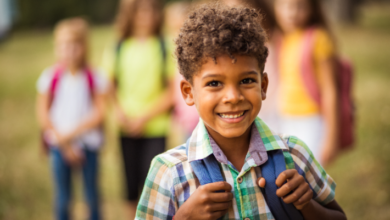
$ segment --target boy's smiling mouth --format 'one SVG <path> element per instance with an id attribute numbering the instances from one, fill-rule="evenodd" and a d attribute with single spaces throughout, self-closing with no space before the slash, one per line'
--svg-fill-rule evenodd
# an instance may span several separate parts
<path id="1" fill-rule="evenodd" d="M 232 122 L 235 123 L 241 121 L 244 117 L 244 116 L 247 111 L 248 110 L 244 110 L 244 111 L 233 112 L 217 113 L 217 115 L 225 121 L 232 123 Z"/>

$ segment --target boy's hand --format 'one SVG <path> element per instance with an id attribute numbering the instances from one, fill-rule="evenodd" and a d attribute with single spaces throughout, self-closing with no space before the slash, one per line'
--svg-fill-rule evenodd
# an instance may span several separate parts
<path id="1" fill-rule="evenodd" d="M 299 174 L 297 170 L 293 169 L 289 169 L 282 172 L 277 178 L 275 183 L 280 188 L 276 191 L 276 195 L 283 198 L 283 201 L 288 204 L 291 203 L 299 210 L 309 203 L 313 196 L 313 192 L 310 187 L 308 183 L 305 181 L 304 177 Z"/>
<path id="2" fill-rule="evenodd" d="M 283 198 L 283 201 L 288 204 L 289 203 L 293 203 L 294 206 L 299 210 L 303 209 L 310 201 L 312 199 L 313 193 L 309 185 L 301 175 L 294 169 L 290 169 L 282 172 L 277 178 L 275 183 L 280 188 L 276 191 L 276 195 Z M 265 178 L 261 177 L 257 179 L 258 187 L 264 188 L 266 183 Z"/>
<path id="3" fill-rule="evenodd" d="M 175 219 L 182 220 L 196 219 L 197 220 L 215 220 L 224 215 L 232 204 L 233 195 L 231 192 L 232 188 L 231 185 L 226 182 L 217 182 L 204 185 L 197 188 L 196 190 L 182 206 L 180 207 L 175 216 Z M 217 191 L 226 191 L 224 192 L 215 192 Z"/>

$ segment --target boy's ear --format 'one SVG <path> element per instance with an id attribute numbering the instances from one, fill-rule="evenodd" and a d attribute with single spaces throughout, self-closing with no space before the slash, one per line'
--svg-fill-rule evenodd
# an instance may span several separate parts
<path id="1" fill-rule="evenodd" d="M 268 81 L 268 76 L 266 72 L 264 72 L 261 78 L 262 79 L 261 84 L 261 90 L 262 96 L 262 100 L 265 100 L 266 98 L 266 94 L 268 87 L 269 79 Z"/>
<path id="2" fill-rule="evenodd" d="M 194 97 L 192 91 L 192 86 L 187 80 L 183 79 L 182 81 L 181 79 L 180 86 L 181 92 L 184 100 L 188 106 L 193 106 L 194 104 Z"/>

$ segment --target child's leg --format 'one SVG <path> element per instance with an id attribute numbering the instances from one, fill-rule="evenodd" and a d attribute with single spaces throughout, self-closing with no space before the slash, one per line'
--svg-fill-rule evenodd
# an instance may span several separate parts
<path id="1" fill-rule="evenodd" d="M 100 220 L 100 212 L 99 207 L 100 203 L 99 199 L 98 180 L 98 152 L 88 150 L 84 150 L 84 154 L 85 160 L 82 167 L 83 171 L 83 177 L 84 189 L 86 200 L 88 204 L 90 216 L 89 217 L 90 220 Z"/>
<path id="2" fill-rule="evenodd" d="M 67 164 L 60 151 L 56 148 L 51 148 L 51 156 L 52 170 L 54 179 L 55 189 L 55 214 L 57 220 L 66 220 L 70 219 L 69 213 L 71 194 L 71 167 Z"/>
<path id="3" fill-rule="evenodd" d="M 151 162 L 155 156 L 165 151 L 166 143 L 166 138 L 164 137 L 155 137 L 153 138 L 144 138 L 142 139 L 143 143 L 143 147 L 139 150 L 141 150 L 140 157 L 141 158 L 139 166 L 140 172 L 139 178 L 141 179 L 140 184 L 140 188 L 142 189 L 149 170 Z"/>
<path id="4" fill-rule="evenodd" d="M 140 179 L 139 176 L 139 165 L 141 161 L 140 151 L 143 147 L 141 139 L 123 136 L 120 139 L 125 176 L 126 196 L 127 204 L 126 202 L 126 207 L 128 214 L 127 219 L 134 219 L 138 202 L 139 186 Z"/>

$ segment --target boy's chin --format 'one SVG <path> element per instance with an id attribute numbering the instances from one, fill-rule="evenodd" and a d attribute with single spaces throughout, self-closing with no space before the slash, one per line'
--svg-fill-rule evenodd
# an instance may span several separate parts
<path id="1" fill-rule="evenodd" d="M 243 128 L 226 129 L 222 129 L 222 128 L 217 130 L 216 132 L 221 136 L 228 139 L 233 138 L 238 138 L 244 135 L 248 128 L 245 128 L 241 127 Z"/>

